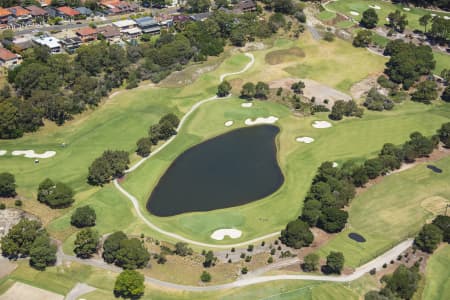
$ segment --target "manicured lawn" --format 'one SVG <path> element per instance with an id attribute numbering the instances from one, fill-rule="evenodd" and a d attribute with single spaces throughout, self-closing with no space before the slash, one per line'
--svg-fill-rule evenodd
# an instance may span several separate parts
<path id="1" fill-rule="evenodd" d="M 332 12 L 324 10 L 325 11 L 320 12 L 317 16 L 320 20 L 325 21 L 331 20 L 335 18 L 336 16 L 336 14 Z"/>
<path id="2" fill-rule="evenodd" d="M 421 299 L 427 299 L 442 300 L 450 298 L 450 268 L 449 270 L 450 262 L 450 247 L 448 244 L 438 249 L 431 257 L 427 263 L 425 278 L 425 288 Z"/>
<path id="3" fill-rule="evenodd" d="M 450 156 L 432 164 L 442 169 L 443 173 L 437 174 L 426 168 L 426 163 L 405 171 L 385 177 L 381 183 L 371 187 L 366 191 L 355 198 L 351 204 L 349 212 L 349 228 L 338 235 L 318 252 L 324 257 L 331 251 L 343 251 L 346 261 L 346 265 L 353 267 L 360 265 L 387 250 L 408 237 L 413 237 L 426 221 L 433 217 L 433 213 L 427 210 L 426 200 L 434 196 L 439 196 L 436 201 L 443 198 L 450 200 L 450 161 Z M 346 236 L 351 232 L 355 232 L 364 236 L 367 241 L 363 243 L 357 243 Z"/>
<path id="4" fill-rule="evenodd" d="M 434 72 L 435 74 L 440 75 L 443 69 L 450 69 L 450 55 L 438 52 L 433 52 L 434 56 L 434 58 L 436 61 L 436 66 Z"/>
<path id="5" fill-rule="evenodd" d="M 382 9 L 376 10 L 379 17 L 379 26 L 387 23 L 386 19 L 389 13 L 394 12 L 397 8 L 403 13 L 407 14 L 408 24 L 408 29 L 416 29 L 423 30 L 423 28 L 419 23 L 419 18 L 425 14 L 429 14 L 432 13 L 443 16 L 448 14 L 435 12 L 431 12 L 421 8 L 410 7 L 410 12 L 402 9 L 407 6 L 400 4 L 393 4 L 390 2 L 378 0 L 364 1 L 366 0 L 347 0 L 343 1 L 337 1 L 331 2 L 327 4 L 327 8 L 339 12 L 348 16 L 358 21 L 360 21 L 363 12 L 369 8 L 369 5 L 377 5 Z M 359 13 L 359 15 L 355 16 L 350 13 L 352 11 Z"/>
<path id="6" fill-rule="evenodd" d="M 345 29 L 350 28 L 356 25 L 354 22 L 350 21 L 340 21 L 342 22 L 338 22 L 336 25 L 337 28 Z"/>

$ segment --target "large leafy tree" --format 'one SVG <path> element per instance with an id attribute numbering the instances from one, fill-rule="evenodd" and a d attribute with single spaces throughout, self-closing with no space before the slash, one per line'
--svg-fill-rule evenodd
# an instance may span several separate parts
<path id="1" fill-rule="evenodd" d="M 344 255 L 340 252 L 335 252 L 331 251 L 327 257 L 326 260 L 326 266 L 327 272 L 340 274 L 343 268 L 345 259 L 344 260 Z"/>
<path id="2" fill-rule="evenodd" d="M 71 217 L 71 224 L 79 228 L 85 227 L 94 226 L 96 221 L 96 214 L 94 209 L 88 205 L 85 206 L 77 207 Z"/>
<path id="3" fill-rule="evenodd" d="M 433 220 L 432 224 L 438 227 L 443 233 L 443 241 L 449 243 L 450 243 L 450 216 L 439 215 Z"/>
<path id="4" fill-rule="evenodd" d="M 132 239 L 121 240 L 120 243 L 119 249 L 116 253 L 115 258 L 116 258 L 115 263 L 125 269 L 132 269 L 141 268 L 145 267 L 148 262 L 150 258 L 150 255 L 141 242 L 141 241 L 136 238 L 130 238 Z"/>
<path id="5" fill-rule="evenodd" d="M 314 237 L 307 223 L 299 219 L 289 222 L 284 230 L 282 230 L 280 239 L 282 243 L 290 247 L 297 249 L 308 246 L 313 242 Z"/>
<path id="6" fill-rule="evenodd" d="M 121 272 L 117 278 L 115 283 L 114 290 L 114 294 L 118 297 L 136 299 L 142 296 L 144 293 L 145 286 L 144 285 L 144 276 L 141 274 L 133 270 L 126 270 Z"/>
<path id="7" fill-rule="evenodd" d="M 107 263 L 113 263 L 115 262 L 117 253 L 120 249 L 120 242 L 127 239 L 127 236 L 121 231 L 117 231 L 119 232 L 115 232 L 107 237 L 103 244 L 103 253 L 102 255 L 104 259 Z"/>
<path id="8" fill-rule="evenodd" d="M 97 252 L 99 240 L 99 236 L 98 232 L 90 228 L 86 228 L 81 230 L 77 233 L 76 238 L 74 243 L 75 247 L 74 246 L 74 251 L 77 256 L 81 258 L 90 258 L 93 254 Z"/>
<path id="9" fill-rule="evenodd" d="M 38 200 L 41 202 L 46 204 L 52 208 L 62 208 L 67 207 L 74 202 L 73 198 L 74 194 L 73 190 L 65 184 L 60 182 L 53 182 L 51 179 L 47 178 L 39 185 L 38 192 Z"/>
<path id="10" fill-rule="evenodd" d="M 370 8 L 363 12 L 362 17 L 360 23 L 360 25 L 366 28 L 371 29 L 376 27 L 378 22 L 378 16 L 375 10 L 376 9 Z"/>
<path id="11" fill-rule="evenodd" d="M 57 247 L 51 241 L 49 235 L 45 231 L 41 231 L 37 236 L 34 241 L 31 247 L 30 252 L 30 265 L 35 268 L 39 270 L 44 270 L 48 266 L 54 265 L 56 262 L 56 255 Z"/>
<path id="12" fill-rule="evenodd" d="M 17 195 L 16 191 L 16 187 L 15 178 L 13 174 L 6 172 L 2 173 L 0 173 L 0 197 L 13 197 Z"/>
<path id="13" fill-rule="evenodd" d="M 421 250 L 429 253 L 433 253 L 443 238 L 443 233 L 440 228 L 433 224 L 427 224 L 422 227 L 422 229 L 416 237 L 414 241 L 415 246 L 416 246 Z"/>

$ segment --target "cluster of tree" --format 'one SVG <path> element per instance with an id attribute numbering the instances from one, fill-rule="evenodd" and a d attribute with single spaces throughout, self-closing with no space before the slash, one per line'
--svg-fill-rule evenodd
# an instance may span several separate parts
<path id="1" fill-rule="evenodd" d="M 431 224 L 425 224 L 421 230 L 415 238 L 414 242 L 414 246 L 423 251 L 429 253 L 433 253 L 437 248 L 439 244 L 443 241 L 449 243 L 450 241 L 450 217 L 448 216 L 440 215 L 435 218 Z"/>
<path id="2" fill-rule="evenodd" d="M 123 151 L 114 151 L 108 150 L 103 152 L 102 156 L 94 160 L 89 168 L 88 177 L 88 183 L 92 185 L 98 185 L 102 186 L 103 184 L 107 183 L 114 178 L 122 177 L 124 175 L 124 171 L 128 168 L 129 160 L 129 156 L 127 152 Z"/>
<path id="3" fill-rule="evenodd" d="M 204 259 L 203 266 L 206 268 L 208 268 L 212 266 L 215 266 L 216 260 L 217 262 L 217 257 L 215 257 L 213 251 L 210 250 L 207 252 L 204 251 L 202 254 L 204 255 Z"/>
<path id="4" fill-rule="evenodd" d="M 389 13 L 387 19 L 388 17 L 389 26 L 391 29 L 401 33 L 404 32 L 405 29 L 408 24 L 407 16 L 406 13 L 401 14 L 403 13 L 399 10 L 397 10 L 394 12 Z"/>
<path id="5" fill-rule="evenodd" d="M 119 231 L 109 235 L 103 244 L 103 259 L 108 263 L 113 263 L 125 269 L 133 269 L 142 268 L 146 266 L 150 258 L 150 255 L 147 250 L 139 239 L 135 238 L 128 238 L 123 232 Z"/>
<path id="6" fill-rule="evenodd" d="M 96 215 L 95 210 L 88 205 L 85 206 L 77 207 L 71 217 L 71 224 L 76 227 L 78 228 L 89 227 L 95 226 L 96 220 Z"/>
<path id="7" fill-rule="evenodd" d="M 297 249 L 309 246 L 313 241 L 314 237 L 307 223 L 299 219 L 297 219 L 288 223 L 285 229 L 281 231 L 280 241 L 284 244 L 290 247 Z"/>
<path id="8" fill-rule="evenodd" d="M 416 6 L 423 7 L 438 7 L 443 9 L 448 10 L 450 9 L 449 0 L 409 0 L 405 1 L 401 0 L 392 0 L 392 2 L 396 3 L 401 2 L 405 2 Z"/>
<path id="9" fill-rule="evenodd" d="M 443 78 L 445 86 L 446 86 L 441 96 L 442 100 L 447 101 L 445 102 L 450 102 L 450 70 L 448 69 L 444 69 L 441 73 L 441 77 Z"/>
<path id="10" fill-rule="evenodd" d="M 179 124 L 180 120 L 176 115 L 172 113 L 168 113 L 161 118 L 158 123 L 150 126 L 148 134 L 148 138 L 154 146 L 161 140 L 167 140 L 172 136 L 177 134 L 176 130 Z"/>
<path id="11" fill-rule="evenodd" d="M 144 283 L 144 276 L 138 272 L 134 270 L 125 270 L 120 273 L 116 280 L 114 287 L 114 293 L 116 297 L 120 297 L 133 299 L 137 299 L 141 297 L 144 293 L 145 288 Z"/>
<path id="12" fill-rule="evenodd" d="M 232 88 L 230 83 L 228 81 L 224 80 L 218 85 L 218 89 L 216 95 L 219 97 L 225 97 L 229 95 Z"/>
<path id="13" fill-rule="evenodd" d="M 431 48 L 428 46 L 417 46 L 411 43 L 407 43 L 402 40 L 395 40 L 388 43 L 384 51 L 384 55 L 390 55 L 390 59 L 386 64 L 387 67 L 385 72 L 394 83 L 403 84 L 403 88 L 407 90 L 423 75 L 430 75 L 436 64 Z"/>
<path id="14" fill-rule="evenodd" d="M 364 106 L 368 108 L 366 109 L 378 111 L 389 110 L 393 109 L 394 105 L 394 102 L 384 95 L 378 92 L 377 88 L 373 88 L 369 90 L 368 94 L 364 103 Z"/>
<path id="15" fill-rule="evenodd" d="M 294 83 L 291 85 L 291 90 L 296 94 L 303 94 L 303 90 L 305 87 L 305 83 L 303 81 L 299 81 Z"/>
<path id="16" fill-rule="evenodd" d="M 257 82 L 256 86 L 255 84 L 251 82 L 247 82 L 242 86 L 241 93 L 241 98 L 247 99 L 248 100 L 252 100 L 253 98 L 262 99 L 267 99 L 267 96 L 268 98 L 270 92 L 268 84 L 263 82 Z"/>
<path id="17" fill-rule="evenodd" d="M 41 182 L 38 188 L 38 195 L 37 197 L 38 201 L 47 205 L 52 208 L 64 208 L 70 206 L 74 201 L 73 197 L 74 193 L 72 189 L 64 183 L 58 182 L 53 182 L 51 179 L 47 178 Z"/>
<path id="18" fill-rule="evenodd" d="M 322 266 L 322 270 L 325 274 L 329 274 L 333 273 L 340 274 L 344 266 L 345 260 L 343 253 L 339 252 L 335 252 L 331 251 L 326 259 L 326 265 Z M 312 253 L 305 256 L 302 264 L 301 265 L 302 270 L 306 272 L 311 272 L 319 270 L 319 262 L 320 258 L 316 253 Z"/>
<path id="19" fill-rule="evenodd" d="M 387 275 L 383 276 L 381 281 L 385 283 L 385 287 L 378 291 L 372 291 L 368 292 L 365 296 L 365 300 L 384 300 L 407 299 L 411 299 L 418 287 L 418 283 L 421 277 L 419 273 L 419 269 L 417 264 L 413 265 L 410 269 L 403 265 L 401 265 L 396 269 L 392 275 Z"/>
<path id="20" fill-rule="evenodd" d="M 373 37 L 372 31 L 368 30 L 360 30 L 355 37 L 352 42 L 353 46 L 358 47 L 364 48 L 369 46 L 372 42 L 372 35 Z"/>
<path id="21" fill-rule="evenodd" d="M 16 187 L 15 178 L 13 174 L 6 172 L 2 173 L 0 173 L 0 197 L 14 197 L 17 195 L 16 191 Z"/>
<path id="22" fill-rule="evenodd" d="M 34 220 L 22 219 L 9 230 L 8 234 L 1 239 L 1 247 L 2 255 L 10 259 L 14 259 L 26 257 L 31 257 L 29 262 L 31 266 L 39 270 L 44 270 L 48 266 L 54 265 L 56 261 L 56 246 L 52 243 L 48 234 L 40 222 Z"/>
<path id="23" fill-rule="evenodd" d="M 437 99 L 438 97 L 438 87 L 435 81 L 433 80 L 428 80 L 420 82 L 416 87 L 416 91 L 412 93 L 411 94 L 411 100 L 413 101 L 420 102 L 426 104 L 431 104 L 432 101 Z"/>
<path id="24" fill-rule="evenodd" d="M 78 257 L 83 258 L 90 258 L 93 254 L 97 253 L 99 242 L 99 234 L 97 231 L 90 228 L 84 228 L 77 233 L 76 238 L 74 244 L 74 252 Z"/>
<path id="25" fill-rule="evenodd" d="M 350 117 L 357 117 L 361 118 L 364 112 L 364 110 L 362 107 L 358 107 L 358 105 L 355 101 L 351 100 L 350 101 L 338 100 L 333 105 L 329 118 L 333 120 L 342 120 L 343 116 Z"/>

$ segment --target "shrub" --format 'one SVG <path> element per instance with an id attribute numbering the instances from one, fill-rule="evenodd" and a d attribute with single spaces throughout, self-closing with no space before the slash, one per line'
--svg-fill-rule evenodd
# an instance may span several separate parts
<path id="1" fill-rule="evenodd" d="M 200 277 L 201 281 L 204 282 L 209 282 L 211 281 L 211 277 L 210 273 L 209 273 L 205 271 L 203 271 Z"/>
<path id="2" fill-rule="evenodd" d="M 20 200 L 15 200 L 14 204 L 16 205 L 14 206 L 21 207 L 22 205 L 22 201 Z"/>
<path id="3" fill-rule="evenodd" d="M 280 240 L 284 244 L 292 248 L 298 249 L 302 247 L 308 246 L 312 243 L 314 236 L 309 228 L 308 224 L 299 219 L 295 219 L 297 220 L 292 221 L 287 224 L 286 229 L 282 230 Z"/>
<path id="4" fill-rule="evenodd" d="M 145 288 L 144 283 L 144 276 L 141 274 L 133 270 L 126 270 L 121 272 L 117 278 L 115 284 L 114 289 L 114 293 L 116 297 L 120 297 L 136 299 L 142 296 L 144 293 Z"/>
<path id="5" fill-rule="evenodd" d="M 96 214 L 94 209 L 87 205 L 88 206 L 84 206 L 77 208 L 71 217 L 71 224 L 76 227 L 80 228 L 85 227 L 94 226 L 96 222 Z"/>
<path id="6" fill-rule="evenodd" d="M 13 197 L 17 195 L 16 190 L 15 178 L 13 174 L 5 172 L 4 173 L 0 173 L 0 197 Z"/>
<path id="7" fill-rule="evenodd" d="M 54 182 L 48 178 L 41 182 L 38 189 L 38 201 L 46 204 L 52 208 L 64 208 L 70 206 L 74 201 L 73 197 L 74 193 L 72 189 L 64 183 L 58 182 Z"/>
<path id="8" fill-rule="evenodd" d="M 248 273 L 248 268 L 247 267 L 243 267 L 241 270 L 241 274 L 245 274 L 244 275 Z"/>

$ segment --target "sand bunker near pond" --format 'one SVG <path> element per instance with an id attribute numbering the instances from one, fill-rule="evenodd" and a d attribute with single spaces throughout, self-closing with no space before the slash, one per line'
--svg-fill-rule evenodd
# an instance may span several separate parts
<path id="1" fill-rule="evenodd" d="M 222 240 L 227 236 L 231 238 L 232 239 L 236 239 L 241 237 L 242 233 L 240 230 L 234 229 L 218 229 L 211 234 L 211 238 L 215 240 Z"/>
<path id="2" fill-rule="evenodd" d="M 369 5 L 369 7 L 374 9 L 379 10 L 381 9 L 381 7 L 377 5 Z"/>
<path id="3" fill-rule="evenodd" d="M 230 121 L 225 122 L 224 126 L 225 125 L 227 127 L 229 127 L 233 125 L 234 123 L 234 122 L 230 120 Z"/>
<path id="4" fill-rule="evenodd" d="M 320 129 L 324 128 L 328 128 L 332 127 L 332 124 L 326 121 L 314 121 L 312 125 L 314 128 L 318 128 Z"/>
<path id="5" fill-rule="evenodd" d="M 241 107 L 248 108 L 252 107 L 253 105 L 253 103 L 249 102 L 245 103 L 243 103 L 242 102 Z"/>
<path id="6" fill-rule="evenodd" d="M 4 156 L 7 152 L 6 150 L 0 150 L 0 156 Z"/>
<path id="7" fill-rule="evenodd" d="M 355 16 L 359 16 L 359 13 L 354 11 L 351 11 L 350 14 Z"/>
<path id="8" fill-rule="evenodd" d="M 279 118 L 272 116 L 268 116 L 270 117 L 260 117 L 255 119 L 254 121 L 251 119 L 250 118 L 245 120 L 245 124 L 248 126 L 254 125 L 265 124 L 272 124 L 276 122 Z"/>
<path id="9" fill-rule="evenodd" d="M 56 152 L 54 151 L 45 151 L 44 153 L 40 154 L 37 153 L 33 150 L 16 150 L 12 152 L 13 157 L 14 156 L 20 156 L 22 155 L 26 157 L 27 158 L 39 158 L 43 159 L 52 157 L 56 155 Z"/>
<path id="10" fill-rule="evenodd" d="M 340 100 L 349 101 L 353 98 L 349 95 L 313 80 L 309 79 L 291 78 L 283 78 L 285 79 L 276 80 L 269 83 L 270 89 L 275 89 L 282 88 L 288 90 L 290 90 L 293 83 L 300 81 L 304 82 L 305 86 L 303 90 L 303 95 L 308 98 L 315 97 L 315 103 L 324 105 L 331 109 L 335 101 Z M 324 103 L 324 99 L 328 99 L 328 104 Z"/>
<path id="11" fill-rule="evenodd" d="M 296 138 L 296 141 L 299 142 L 308 144 L 314 142 L 314 139 L 310 137 L 300 137 Z"/>
<path id="12" fill-rule="evenodd" d="M 23 299 L 44 300 L 63 300 L 64 296 L 45 290 L 28 285 L 20 282 L 16 282 L 13 286 L 6 291 L 1 297 L 2 300 L 14 300 Z"/>

